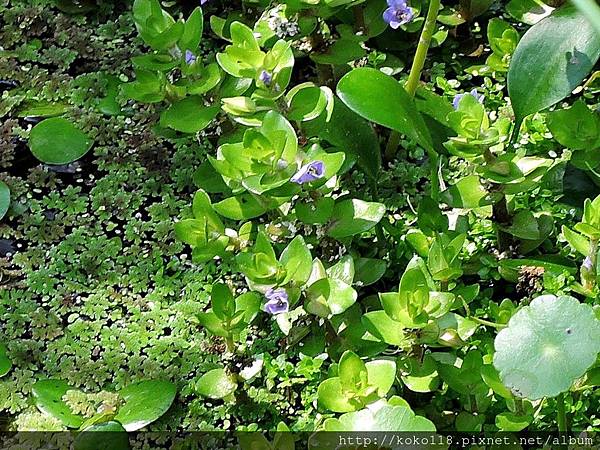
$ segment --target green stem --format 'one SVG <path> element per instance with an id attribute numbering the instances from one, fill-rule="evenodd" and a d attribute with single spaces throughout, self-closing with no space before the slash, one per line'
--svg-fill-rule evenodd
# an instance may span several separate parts
<path id="1" fill-rule="evenodd" d="M 232 336 L 227 336 L 226 339 L 226 347 L 228 352 L 233 353 L 235 349 L 235 347 L 234 340 Z"/>
<path id="2" fill-rule="evenodd" d="M 405 89 L 410 96 L 414 96 L 421 78 L 421 74 L 434 31 L 437 18 L 441 5 L 440 0 L 431 0 L 423 29 L 420 38 L 407 82 L 406 81 Z"/>
<path id="3" fill-rule="evenodd" d="M 413 98 L 421 78 L 421 75 L 434 31 L 438 14 L 441 7 L 441 0 L 430 0 L 427 16 L 421 34 L 408 79 L 405 85 L 406 92 Z M 437 153 L 432 149 L 428 149 L 428 155 L 431 168 L 431 195 L 434 200 L 439 201 L 439 177 L 438 173 L 439 157 Z"/>
<path id="4" fill-rule="evenodd" d="M 559 432 L 568 432 L 567 425 L 567 420 L 565 408 L 565 397 L 563 392 L 557 398 L 557 423 Z"/>
<path id="5" fill-rule="evenodd" d="M 488 326 L 496 328 L 504 328 L 508 325 L 493 322 L 482 319 L 475 317 L 469 317 L 467 318 L 471 320 L 482 325 Z"/>
<path id="6" fill-rule="evenodd" d="M 396 153 L 400 140 L 401 136 L 399 132 L 392 130 L 389 136 L 388 142 L 387 142 L 385 150 L 384 157 L 386 161 L 392 161 Z"/>

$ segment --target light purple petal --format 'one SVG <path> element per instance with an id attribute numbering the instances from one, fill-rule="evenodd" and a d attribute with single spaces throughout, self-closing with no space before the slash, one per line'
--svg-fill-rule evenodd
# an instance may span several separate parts
<path id="1" fill-rule="evenodd" d="M 397 28 L 397 26 L 395 27 L 391 24 L 393 23 L 397 23 L 396 20 L 396 9 L 391 7 L 385 10 L 383 14 L 383 18 L 385 22 L 389 24 L 392 28 Z"/>
<path id="2" fill-rule="evenodd" d="M 387 0 L 387 3 L 391 10 L 392 9 L 403 9 L 407 7 L 407 3 L 406 0 Z"/>
<path id="3" fill-rule="evenodd" d="M 302 166 L 294 176 L 289 181 L 300 184 L 308 183 L 319 179 L 324 176 L 325 168 L 323 161 L 316 160 Z"/>
<path id="4" fill-rule="evenodd" d="M 270 314 L 274 315 L 286 312 L 290 309 L 289 308 L 288 295 L 286 290 L 282 288 L 276 289 L 269 289 L 265 294 L 267 301 L 264 306 L 264 310 Z"/>
<path id="5" fill-rule="evenodd" d="M 452 104 L 454 109 L 457 110 L 459 106 L 460 101 L 464 96 L 466 94 L 456 94 L 454 98 Z"/>

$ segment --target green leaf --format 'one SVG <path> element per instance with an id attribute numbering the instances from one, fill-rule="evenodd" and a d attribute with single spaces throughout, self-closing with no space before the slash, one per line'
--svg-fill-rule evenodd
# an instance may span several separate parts
<path id="1" fill-rule="evenodd" d="M 308 279 L 311 273 L 312 267 L 312 256 L 302 236 L 296 236 L 283 251 L 278 262 L 286 269 L 286 276 L 284 280 L 281 284 L 286 284 L 291 281 L 295 282 L 299 285 L 303 285 Z"/>
<path id="2" fill-rule="evenodd" d="M 386 210 L 385 205 L 373 202 L 367 202 L 356 199 L 347 199 L 336 204 L 334 210 L 327 233 L 330 236 L 338 239 L 355 235 L 371 229 L 381 220 Z"/>
<path id="3" fill-rule="evenodd" d="M 403 359 L 398 362 L 400 369 L 402 382 L 412 391 L 417 392 L 433 392 L 439 385 L 439 376 L 437 370 L 437 365 L 435 361 L 430 355 L 426 355 L 422 362 L 414 358 L 407 358 Z"/>
<path id="4" fill-rule="evenodd" d="M 508 76 L 508 89 L 517 122 L 522 121 L 524 117 L 553 105 L 571 94 L 592 69 L 600 56 L 600 36 L 586 17 L 573 6 L 565 5 L 529 29 L 519 43 L 511 61 Z"/>
<path id="5" fill-rule="evenodd" d="M 354 392 L 358 392 L 363 388 L 367 386 L 367 370 L 365 364 L 358 355 L 351 351 L 347 351 L 342 354 L 339 363 L 338 371 L 341 385 L 344 391 Z"/>
<path id="6" fill-rule="evenodd" d="M 61 118 L 49 118 L 39 123 L 31 129 L 29 139 L 29 143 L 31 151 L 35 157 L 44 163 L 49 164 L 61 165 L 70 163 L 84 156 L 91 148 L 93 141 L 84 133 L 78 129 L 68 120 Z"/>
<path id="7" fill-rule="evenodd" d="M 32 391 L 35 403 L 39 410 L 61 421 L 64 426 L 71 428 L 79 428 L 84 420 L 82 416 L 74 414 L 68 405 L 62 399 L 66 392 L 73 389 L 66 382 L 59 380 L 50 379 L 36 382 L 33 386 Z"/>
<path id="8" fill-rule="evenodd" d="M 480 367 L 480 372 L 481 376 L 486 385 L 491 388 L 494 392 L 504 398 L 509 399 L 513 398 L 512 392 L 503 384 L 497 371 L 492 364 L 487 364 Z"/>
<path id="9" fill-rule="evenodd" d="M 368 375 L 368 385 L 370 386 L 377 387 L 377 393 L 379 397 L 384 397 L 392 387 L 396 378 L 396 365 L 394 361 L 383 359 L 370 361 L 365 364 Z"/>
<path id="10" fill-rule="evenodd" d="M 497 415 L 495 421 L 496 426 L 503 432 L 516 432 L 524 430 L 528 426 L 532 423 L 534 419 L 532 415 L 524 414 L 518 414 L 510 412 L 504 412 Z"/>
<path id="11" fill-rule="evenodd" d="M 326 274 L 331 278 L 337 279 L 349 285 L 352 285 L 354 278 L 355 270 L 353 257 L 350 255 L 345 255 L 334 265 L 327 269 Z"/>
<path id="12" fill-rule="evenodd" d="M 554 111 L 549 113 L 547 117 L 547 121 L 548 127 L 556 140 L 562 145 L 571 149 L 586 149 L 595 147 L 600 145 L 600 117 L 597 112 L 592 112 L 582 100 L 578 100 L 571 108 Z"/>
<path id="13" fill-rule="evenodd" d="M 322 140 L 326 141 L 334 146 L 344 149 L 346 153 L 352 155 L 358 159 L 358 164 L 372 180 L 376 178 L 381 166 L 381 150 L 377 136 L 370 124 L 347 107 L 339 99 L 334 98 L 333 111 L 329 121 L 327 121 L 327 114 L 323 113 L 315 120 L 303 123 L 303 127 L 307 136 L 317 136 Z"/>
<path id="14" fill-rule="evenodd" d="M 461 179 L 456 183 L 441 193 L 440 199 L 451 207 L 468 209 L 481 207 L 493 204 L 497 200 L 498 196 L 490 193 L 485 189 L 477 175 L 470 175 Z"/>
<path id="15" fill-rule="evenodd" d="M 9 372 L 12 367 L 12 363 L 10 359 L 8 358 L 7 354 L 7 350 L 4 344 L 0 343 L 0 377 L 4 376 L 5 375 Z"/>
<path id="16" fill-rule="evenodd" d="M 500 331 L 496 337 L 493 364 L 499 372 L 503 382 L 515 395 L 533 400 L 545 397 L 552 397 L 568 390 L 574 381 L 582 376 L 595 361 L 600 348 L 600 322 L 596 317 L 591 306 L 579 303 L 578 299 L 568 296 L 543 295 L 533 300 L 530 305 L 522 308 L 510 320 L 507 327 Z"/>
<path id="17" fill-rule="evenodd" d="M 387 264 L 384 260 L 372 258 L 359 258 L 354 262 L 355 268 L 355 275 L 354 280 L 357 286 L 359 285 L 362 287 L 368 286 L 380 280 L 387 270 Z"/>
<path id="18" fill-rule="evenodd" d="M 321 198 L 305 203 L 295 203 L 295 211 L 298 219 L 307 224 L 323 224 L 327 222 L 333 213 L 335 201 L 332 197 L 322 197 Z"/>
<path id="19" fill-rule="evenodd" d="M 200 7 L 196 7 L 185 22 L 183 33 L 179 41 L 179 48 L 184 52 L 187 50 L 196 51 L 200 43 L 203 30 L 203 12 Z"/>
<path id="20" fill-rule="evenodd" d="M 404 348 L 411 342 L 398 322 L 392 319 L 383 311 L 371 311 L 362 316 L 361 321 L 368 333 L 369 333 L 375 338 L 390 345 L 394 345 Z"/>
<path id="21" fill-rule="evenodd" d="M 211 303 L 214 314 L 222 321 L 232 318 L 235 313 L 235 301 L 232 293 L 229 287 L 223 283 L 217 283 L 212 286 L 211 297 Z"/>
<path id="22" fill-rule="evenodd" d="M 73 444 L 73 450 L 126 450 L 130 449 L 128 434 L 121 424 L 115 421 L 106 422 L 95 424 L 87 428 L 78 434 Z"/>
<path id="23" fill-rule="evenodd" d="M 264 214 L 267 210 L 263 203 L 260 203 L 253 195 L 246 193 L 227 198 L 213 205 L 215 211 L 224 217 L 234 220 L 246 220 L 254 218 Z"/>
<path id="24" fill-rule="evenodd" d="M 160 122 L 162 126 L 186 133 L 195 133 L 205 128 L 217 115 L 220 109 L 218 106 L 205 106 L 204 101 L 200 96 L 190 96 L 182 100 L 172 104 L 169 108 L 162 112 Z"/>
<path id="25" fill-rule="evenodd" d="M 395 432 L 431 432 L 435 431 L 435 425 L 429 420 L 422 416 L 418 416 L 409 408 L 405 406 L 396 406 L 386 405 L 373 411 L 368 409 L 364 409 L 356 412 L 349 412 L 335 419 L 327 419 L 324 424 L 325 431 L 371 431 L 382 432 L 386 431 Z M 334 448 L 336 445 L 328 447 L 324 446 L 319 448 Z M 339 442 L 339 437 L 335 435 L 335 440 Z M 317 433 L 316 438 L 321 437 Z M 323 438 L 327 438 L 326 434 Z"/>
<path id="26" fill-rule="evenodd" d="M 431 137 L 423 119 L 417 110 L 413 100 L 406 92 L 398 81 L 376 69 L 370 68 L 357 68 L 345 75 L 338 83 L 337 92 L 340 99 L 352 110 L 368 120 L 387 127 L 406 135 L 428 150 L 433 150 Z"/>
<path id="27" fill-rule="evenodd" d="M 340 280 L 332 278 L 324 278 L 310 285 L 306 292 L 307 301 L 326 304 L 332 314 L 334 315 L 342 313 L 355 303 L 357 299 L 357 293 L 352 287 Z"/>
<path id="28" fill-rule="evenodd" d="M 196 385 L 196 389 L 199 394 L 203 396 L 215 399 L 220 399 L 228 396 L 234 393 L 237 388 L 237 384 L 233 377 L 227 373 L 224 369 L 213 369 L 202 376 Z"/>
<path id="29" fill-rule="evenodd" d="M 5 216 L 7 212 L 10 205 L 10 191 L 8 187 L 4 182 L 0 180 L 0 220 Z"/>
<path id="30" fill-rule="evenodd" d="M 318 395 L 318 403 L 321 408 L 336 412 L 346 412 L 355 411 L 361 408 L 364 405 L 357 399 L 352 398 L 349 393 L 344 390 L 338 377 L 334 377 L 325 380 L 319 385 L 317 393 Z"/>
<path id="31" fill-rule="evenodd" d="M 175 398 L 177 391 L 176 386 L 172 383 L 167 381 L 153 380 L 149 380 L 132 384 L 119 391 L 119 395 L 124 399 L 124 403 L 119 409 L 115 419 L 122 424 L 127 432 L 136 431 L 157 420 L 169 409 Z"/>

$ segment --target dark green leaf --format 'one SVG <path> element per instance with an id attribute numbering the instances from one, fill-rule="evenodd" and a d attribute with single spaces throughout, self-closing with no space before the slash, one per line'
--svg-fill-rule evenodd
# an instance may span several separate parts
<path id="1" fill-rule="evenodd" d="M 30 148 L 34 156 L 41 161 L 47 164 L 54 164 L 58 165 L 71 163 L 85 155 L 91 148 L 93 141 L 84 133 L 78 129 L 68 120 L 61 118 L 50 118 L 39 123 L 30 131 L 29 142 Z"/>

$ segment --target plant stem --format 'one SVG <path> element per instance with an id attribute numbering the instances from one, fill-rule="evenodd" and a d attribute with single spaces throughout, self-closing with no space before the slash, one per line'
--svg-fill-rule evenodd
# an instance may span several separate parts
<path id="1" fill-rule="evenodd" d="M 504 328 L 508 325 L 493 322 L 482 319 L 475 317 L 469 317 L 467 318 L 482 325 L 488 326 L 496 328 Z"/>
<path id="2" fill-rule="evenodd" d="M 415 55 L 405 87 L 406 92 L 413 98 L 421 78 L 421 75 L 434 31 L 438 14 L 441 6 L 441 0 L 430 0 L 427 16 L 421 34 Z M 439 201 L 439 177 L 438 173 L 439 157 L 437 153 L 432 149 L 428 149 L 428 155 L 431 168 L 431 195 L 434 201 Z M 395 148 L 392 149 L 390 144 L 393 144 L 397 138 L 393 135 L 396 132 L 392 132 L 386 150 L 386 157 L 395 152 Z"/>
<path id="3" fill-rule="evenodd" d="M 567 420 L 565 408 L 565 397 L 563 392 L 557 398 L 557 423 L 559 432 L 568 432 L 567 425 Z"/>
<path id="4" fill-rule="evenodd" d="M 433 34 L 437 18 L 441 4 L 440 0 L 431 0 L 423 29 L 420 38 L 412 65 L 408 80 L 405 85 L 405 89 L 410 96 L 414 96 L 421 78 L 421 74 Z"/>
<path id="5" fill-rule="evenodd" d="M 235 346 L 234 341 L 232 336 L 227 336 L 226 339 L 226 347 L 228 352 L 233 353 L 235 349 Z"/>
<path id="6" fill-rule="evenodd" d="M 385 161 L 391 161 L 395 155 L 400 141 L 401 136 L 399 132 L 392 130 L 389 136 L 386 146 L 384 156 Z"/>

